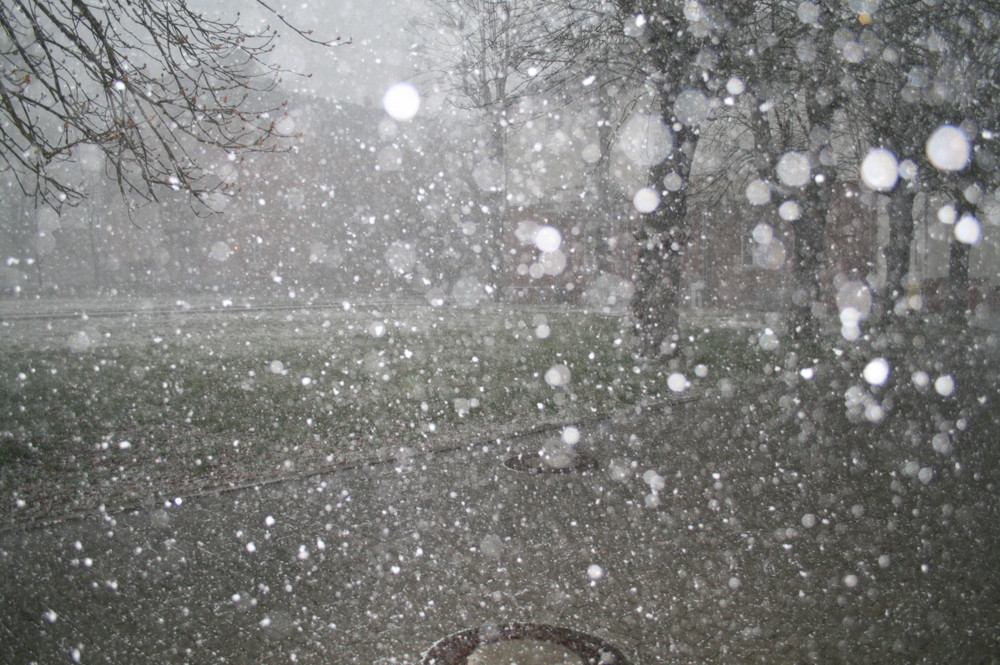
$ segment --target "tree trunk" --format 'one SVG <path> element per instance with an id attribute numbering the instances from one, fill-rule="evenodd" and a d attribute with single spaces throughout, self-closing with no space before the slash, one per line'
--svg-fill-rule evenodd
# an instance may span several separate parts
<path id="1" fill-rule="evenodd" d="M 907 295 L 904 280 L 909 273 L 910 255 L 914 234 L 913 206 L 916 192 L 900 183 L 891 194 L 888 207 L 889 225 L 889 238 L 885 249 L 886 277 L 882 298 L 882 324 L 888 323 L 893 316 L 896 302 Z"/>
<path id="2" fill-rule="evenodd" d="M 803 196 L 803 215 L 794 227 L 793 240 L 793 259 L 792 274 L 795 286 L 791 304 L 789 322 L 793 339 L 797 341 L 815 340 L 821 332 L 815 310 L 821 306 L 821 295 L 820 272 L 824 258 L 823 247 L 832 186 L 832 182 L 809 185 Z"/>
<path id="3" fill-rule="evenodd" d="M 685 128 L 674 135 L 674 148 L 671 156 L 650 169 L 649 186 L 660 194 L 661 200 L 656 210 L 642 216 L 636 232 L 637 260 L 633 277 L 635 292 L 632 302 L 633 323 L 637 342 L 636 354 L 643 358 L 650 359 L 673 355 L 676 350 L 676 341 L 679 328 L 679 312 L 682 301 L 682 263 L 688 239 L 686 187 L 675 192 L 663 189 L 663 177 L 670 173 L 677 173 L 686 184 L 690 172 L 696 137 L 690 129 Z M 672 119 L 672 112 L 664 91 L 661 95 L 661 117 L 668 126 Z"/>
<path id="4" fill-rule="evenodd" d="M 94 280 L 94 289 L 95 293 L 99 293 L 102 289 L 99 257 L 97 252 L 94 225 L 94 213 L 92 208 L 89 213 L 88 224 L 88 232 L 90 255 L 92 265 Z"/>
<path id="5" fill-rule="evenodd" d="M 502 106 L 492 111 L 492 134 L 491 139 L 493 155 L 503 171 L 502 185 L 487 196 L 489 210 L 484 224 L 482 250 L 486 264 L 487 282 L 491 288 L 490 296 L 493 301 L 501 299 L 504 286 L 504 266 L 503 243 L 504 231 L 507 227 L 508 208 L 507 204 L 508 188 L 509 155 L 507 130 L 505 119 L 507 115 L 506 108 Z"/>
<path id="6" fill-rule="evenodd" d="M 607 95 L 602 94 L 599 103 L 601 123 L 598 128 L 598 143 L 601 154 L 594 171 L 594 185 L 597 202 L 597 218 L 589 221 L 589 237 L 592 243 L 593 261 L 590 267 L 598 273 L 614 273 L 616 269 L 615 253 L 617 248 L 610 240 L 627 228 L 628 218 L 623 212 L 624 208 L 616 186 L 612 184 L 611 174 L 614 127 L 611 121 L 612 110 Z"/>
<path id="7" fill-rule="evenodd" d="M 949 262 L 949 290 L 946 310 L 948 319 L 954 322 L 962 324 L 967 323 L 967 312 L 969 301 L 969 262 L 971 247 L 972 246 L 958 241 L 953 238 L 950 243 Z"/>
<path id="8" fill-rule="evenodd" d="M 816 170 L 812 175 L 812 181 L 802 191 L 802 217 L 794 226 L 792 275 L 795 284 L 789 322 L 793 340 L 800 342 L 817 340 L 821 331 L 817 314 L 823 310 L 820 274 L 824 259 L 823 249 L 831 197 L 837 179 L 834 167 L 820 167 L 821 146 L 813 146 L 811 160 Z M 836 73 L 826 70 L 806 87 L 806 113 L 810 129 L 830 126 L 838 108 Z M 820 44 L 821 51 L 832 51 L 831 43 Z"/>

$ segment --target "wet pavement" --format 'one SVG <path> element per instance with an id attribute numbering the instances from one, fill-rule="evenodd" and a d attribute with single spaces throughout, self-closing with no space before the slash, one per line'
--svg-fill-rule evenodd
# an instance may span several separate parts
<path id="1" fill-rule="evenodd" d="M 949 454 L 848 440 L 832 415 L 800 429 L 801 412 L 782 401 L 781 388 L 630 413 L 584 427 L 577 448 L 596 462 L 573 473 L 524 473 L 504 466 L 511 456 L 553 449 L 558 433 L 472 443 L 465 449 L 419 455 L 256 488 L 175 500 L 153 509 L 91 517 L 0 534 L 0 663 L 261 663 L 415 664 L 446 636 L 474 628 L 487 635 L 512 622 L 534 622 L 580 631 L 618 649 L 631 665 L 698 663 L 995 663 L 1000 650 L 1000 554 L 995 457 L 981 454 L 992 424 L 975 422 L 956 436 Z M 507 663 L 504 647 L 493 644 L 465 662 Z M 541 646 L 559 664 L 566 650 Z"/>

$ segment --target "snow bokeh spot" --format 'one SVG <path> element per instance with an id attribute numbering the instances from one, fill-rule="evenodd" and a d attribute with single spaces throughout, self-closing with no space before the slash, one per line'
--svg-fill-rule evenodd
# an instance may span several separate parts
<path id="1" fill-rule="evenodd" d="M 856 341 L 860 336 L 860 323 L 870 316 L 872 305 L 872 295 L 867 285 L 860 281 L 848 280 L 841 285 L 837 293 L 836 300 L 839 311 L 842 326 L 841 333 L 843 337 L 849 341 Z"/>
<path id="2" fill-rule="evenodd" d="M 547 384 L 552 387 L 562 387 L 568 385 L 571 380 L 571 370 L 564 364 L 557 364 L 552 366 L 545 372 L 544 379 Z"/>
<path id="3" fill-rule="evenodd" d="M 811 174 L 811 163 L 808 154 L 802 152 L 790 151 L 783 154 L 779 160 L 776 168 L 776 172 L 779 179 L 784 185 L 791 187 L 803 187 L 809 183 Z"/>
<path id="4" fill-rule="evenodd" d="M 819 6 L 812 2 L 801 2 L 797 9 L 797 16 L 802 23 L 809 24 L 815 24 L 818 20 L 820 12 Z"/>
<path id="5" fill-rule="evenodd" d="M 217 241 L 210 247 L 209 256 L 213 259 L 220 262 L 226 261 L 234 253 L 230 247 L 229 244 L 223 241 Z"/>
<path id="6" fill-rule="evenodd" d="M 673 136 L 670 130 L 659 118 L 644 114 L 637 114 L 629 119 L 622 128 L 618 144 L 619 149 L 626 157 L 639 166 L 651 166 L 661 163 L 670 155 L 673 149 Z"/>
<path id="7" fill-rule="evenodd" d="M 383 97 L 383 106 L 389 116 L 396 120 L 401 121 L 411 120 L 418 113 L 421 102 L 420 94 L 411 83 L 402 82 L 389 87 Z"/>
<path id="8" fill-rule="evenodd" d="M 927 158 L 936 169 L 944 171 L 958 171 L 964 169 L 969 163 L 972 150 L 970 141 L 965 131 L 958 127 L 946 124 L 941 126 L 928 138 L 925 148 Z"/>
<path id="9" fill-rule="evenodd" d="M 951 225 L 955 224 L 958 218 L 958 210 L 951 204 L 945 204 L 938 209 L 936 214 L 938 221 L 942 223 L 942 224 Z"/>
<path id="10" fill-rule="evenodd" d="M 883 148 L 876 148 L 869 151 L 861 165 L 861 177 L 866 186 L 877 191 L 888 191 L 895 187 L 899 177 L 899 166 L 895 155 L 890 150 Z"/>
<path id="11" fill-rule="evenodd" d="M 560 248 L 562 241 L 562 235 L 559 229 L 555 227 L 546 225 L 538 226 L 534 234 L 534 243 L 539 250 L 543 252 L 556 252 Z"/>
<path id="12" fill-rule="evenodd" d="M 771 201 L 771 191 L 769 186 L 765 181 L 758 179 L 753 179 L 747 186 L 745 191 L 746 197 L 751 204 L 756 206 L 765 205 Z"/>
<path id="13" fill-rule="evenodd" d="M 698 90 L 694 89 L 685 89 L 677 97 L 674 104 L 674 114 L 678 122 L 690 126 L 696 126 L 704 122 L 708 115 L 710 106 L 708 99 L 705 94 Z"/>
<path id="14" fill-rule="evenodd" d="M 782 220 L 789 221 L 795 221 L 801 218 L 801 207 L 795 200 L 789 200 L 782 203 L 779 207 L 778 212 Z"/>
<path id="15" fill-rule="evenodd" d="M 953 231 L 955 239 L 964 244 L 971 245 L 976 245 L 980 241 L 981 235 L 981 227 L 979 222 L 976 217 L 970 214 L 966 214 L 961 217 L 954 227 Z"/>
<path id="16" fill-rule="evenodd" d="M 947 397 L 953 395 L 955 388 L 954 378 L 950 375 L 942 375 L 937 378 L 934 383 L 934 389 L 939 395 Z"/>
<path id="17" fill-rule="evenodd" d="M 669 375 L 667 379 L 667 387 L 673 392 L 677 393 L 684 392 L 689 387 L 689 383 L 686 377 L 683 373 L 675 372 Z"/>
<path id="18" fill-rule="evenodd" d="M 745 90 L 745 84 L 742 78 L 736 77 L 731 77 L 727 82 L 726 89 L 729 94 L 734 96 L 742 94 Z"/>
<path id="19" fill-rule="evenodd" d="M 890 366 L 888 362 L 885 358 L 876 358 L 869 362 L 863 370 L 863 378 L 871 385 L 884 385 L 888 379 L 890 372 Z"/>
<path id="20" fill-rule="evenodd" d="M 759 335 L 758 343 L 762 350 L 767 351 L 776 351 L 780 345 L 780 341 L 776 333 L 770 328 L 765 328 L 763 332 Z"/>
<path id="21" fill-rule="evenodd" d="M 599 144 L 595 143 L 588 143 L 581 151 L 581 157 L 587 164 L 595 164 L 600 161 L 602 154 Z"/>
<path id="22" fill-rule="evenodd" d="M 767 222 L 760 222 L 752 229 L 752 237 L 755 242 L 761 244 L 766 244 L 771 242 L 773 238 L 773 229 Z"/>
<path id="23" fill-rule="evenodd" d="M 899 163 L 898 170 L 899 176 L 905 180 L 910 181 L 915 180 L 919 173 L 919 169 L 916 163 L 909 159 L 905 159 Z"/>
<path id="24" fill-rule="evenodd" d="M 75 353 L 81 353 L 90 349 L 94 343 L 90 335 L 86 330 L 80 330 L 69 333 L 67 337 L 67 345 L 70 350 Z"/>
<path id="25" fill-rule="evenodd" d="M 646 187 L 638 190 L 633 197 L 633 204 L 637 211 L 641 213 L 646 214 L 653 212 L 659 206 L 660 200 L 660 196 L 654 189 Z"/>
<path id="26" fill-rule="evenodd" d="M 682 177 L 675 172 L 672 172 L 663 177 L 663 182 L 664 188 L 668 191 L 675 192 L 680 191 L 684 185 L 684 181 Z"/>

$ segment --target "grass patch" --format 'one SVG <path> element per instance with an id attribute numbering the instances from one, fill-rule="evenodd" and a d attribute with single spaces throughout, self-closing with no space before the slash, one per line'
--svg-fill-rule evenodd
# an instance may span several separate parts
<path id="1" fill-rule="evenodd" d="M 683 332 L 675 360 L 638 366 L 631 355 L 628 319 L 572 312 L 544 312 L 521 308 L 460 309 L 399 306 L 390 312 L 350 309 L 150 315 L 94 320 L 0 322 L 5 344 L 0 353 L 0 520 L 138 501 L 324 467 L 337 460 L 431 443 L 443 436 L 474 437 L 611 412 L 617 408 L 672 396 L 667 377 L 682 372 L 693 389 L 726 390 L 746 379 L 780 375 L 804 398 L 819 391 L 832 409 L 842 409 L 847 389 L 862 384 L 860 371 L 871 358 L 883 355 L 890 359 L 899 396 L 891 413 L 906 411 L 898 402 L 918 393 L 908 377 L 923 368 L 931 376 L 979 367 L 976 400 L 995 382 L 995 342 L 923 324 L 852 344 L 836 337 L 811 345 L 797 344 L 780 334 L 771 339 L 764 328 L 691 327 Z M 570 376 L 567 384 L 551 386 L 545 374 L 562 366 Z M 816 365 L 815 379 L 802 379 L 788 374 Z"/>
<path id="2" fill-rule="evenodd" d="M 28 458 L 30 455 L 29 451 L 20 444 L 8 441 L 0 442 L 0 466 L 13 463 Z"/>
<path id="3" fill-rule="evenodd" d="M 727 330 L 695 331 L 682 340 L 683 355 L 671 366 L 636 367 L 629 353 L 628 322 L 620 318 L 576 313 L 556 313 L 514 309 L 438 309 L 423 307 L 384 312 L 352 309 L 181 315 L 145 315 L 95 321 L 18 322 L 1 324 L 9 342 L 0 355 L 0 472 L 16 494 L 51 492 L 54 477 L 77 478 L 85 493 L 109 501 L 181 481 L 211 484 L 321 465 L 345 454 L 413 445 L 442 432 L 467 427 L 482 431 L 513 423 L 529 427 L 542 421 L 577 418 L 669 394 L 664 378 L 673 371 L 685 372 L 695 386 L 757 373 L 771 354 L 747 345 L 747 333 Z M 546 373 L 562 366 L 569 372 L 567 385 L 551 386 Z M 705 364 L 708 376 L 695 375 L 695 364 Z"/>

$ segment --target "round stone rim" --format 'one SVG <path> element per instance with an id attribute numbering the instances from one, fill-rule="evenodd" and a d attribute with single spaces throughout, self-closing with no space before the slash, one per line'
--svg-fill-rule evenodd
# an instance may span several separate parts
<path id="1" fill-rule="evenodd" d="M 493 626 L 472 628 L 452 635 L 437 642 L 423 657 L 420 665 L 467 665 L 468 659 L 478 647 L 503 641 L 520 640 L 533 640 L 547 642 L 560 646 L 579 656 L 585 665 L 631 665 L 617 648 L 601 639 L 579 631 L 547 624 L 533 623 L 509 623 Z"/>
<path id="2" fill-rule="evenodd" d="M 579 454 L 574 456 L 571 463 L 565 466 L 553 466 L 546 463 L 541 455 L 535 453 L 515 455 L 506 459 L 503 464 L 507 468 L 511 470 L 525 473 L 544 474 L 557 474 L 586 472 L 596 470 L 598 466 L 597 461 L 587 455 Z"/>

